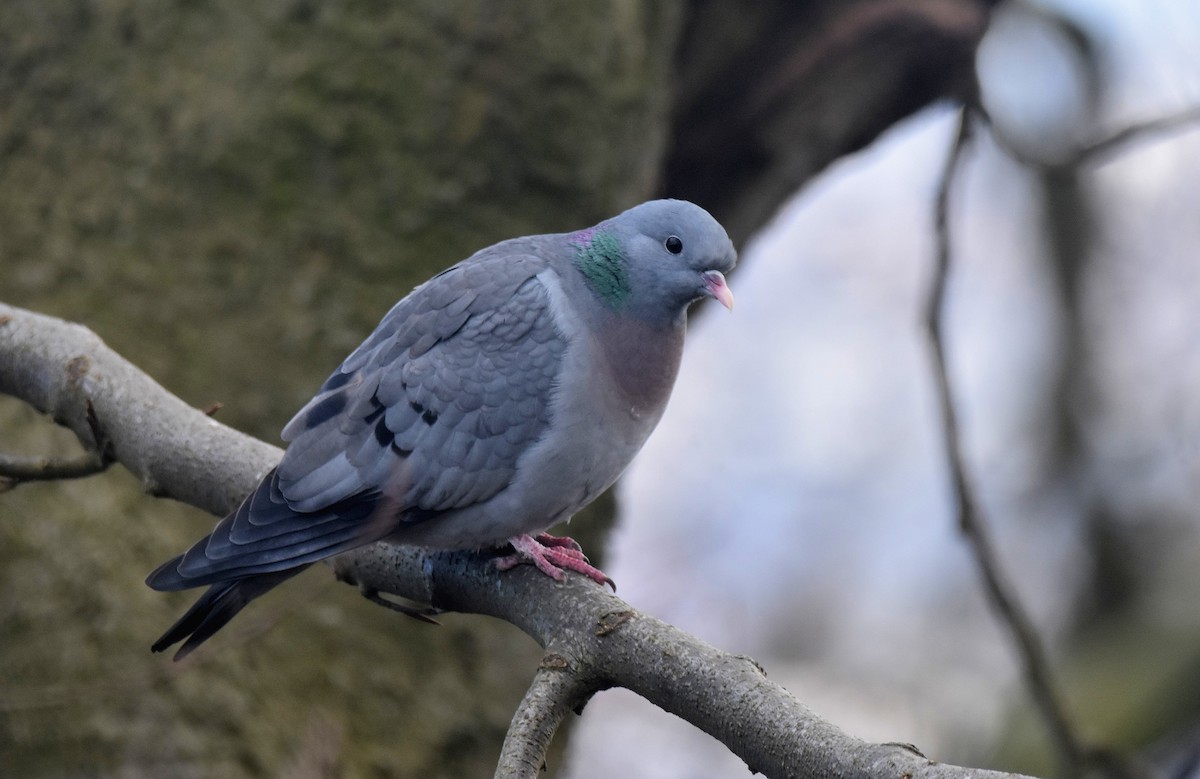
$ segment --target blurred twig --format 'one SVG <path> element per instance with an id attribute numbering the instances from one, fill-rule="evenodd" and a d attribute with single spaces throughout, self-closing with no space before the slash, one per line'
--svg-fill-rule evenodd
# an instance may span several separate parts
<path id="1" fill-rule="evenodd" d="M 1118 153 L 1125 151 L 1130 144 L 1152 140 L 1153 136 L 1162 135 L 1178 130 L 1200 128 L 1200 104 L 1177 112 L 1123 127 L 1103 137 L 1074 149 L 1062 159 L 1050 160 L 1041 158 L 1023 149 L 1004 133 L 981 106 L 972 108 L 972 112 L 987 122 L 992 136 L 1008 155 L 1022 164 L 1036 168 L 1076 167 L 1088 164 L 1100 165 L 1109 161 Z"/>
<path id="2" fill-rule="evenodd" d="M 1004 590 L 1003 580 L 994 579 L 984 560 L 990 553 L 986 537 L 975 537 L 962 519 L 964 533 L 971 539 L 991 597 L 1012 632 L 1023 657 L 1025 673 L 1032 694 L 1047 723 L 1067 772 L 1077 777 L 1088 771 L 1107 777 L 1132 777 L 1139 772 L 1125 757 L 1113 751 L 1083 744 L 1077 739 L 1049 677 L 1044 656 L 1031 625 L 1011 596 L 1007 604 L 993 592 L 997 586 Z M 1008 139 L 982 106 L 976 105 L 964 112 L 985 122 L 993 138 L 1007 155 L 1062 189 L 1065 182 L 1073 181 L 1085 167 L 1106 164 L 1118 156 L 1172 132 L 1200 128 L 1200 105 L 1124 127 L 1075 148 L 1054 159 L 1039 158 Z M 949 438 L 958 438 L 951 431 L 955 425 L 939 338 L 937 320 L 951 254 L 947 223 L 948 193 L 967 130 L 962 130 L 943 172 L 937 203 L 938 261 L 928 320 L 940 369 L 939 382 Z M 1063 291 L 1069 305 L 1076 301 L 1078 266 L 1065 268 Z M 960 517 L 978 519 L 978 508 L 972 509 L 973 498 L 959 498 Z M 1067 350 L 1067 359 L 1078 359 L 1082 349 L 1082 336 L 1077 332 L 1067 336 L 1075 346 Z M 1079 252 L 1078 246 L 1065 246 L 1062 240 L 1055 242 L 1059 260 L 1079 262 L 1081 257 L 1064 257 L 1063 250 Z M 947 444 L 955 471 L 961 470 L 961 459 L 953 442 Z M 955 474 L 955 489 L 962 490 L 967 484 Z M 1052 225 L 1051 236 L 1061 225 Z"/>
<path id="3" fill-rule="evenodd" d="M 1191 125 L 1200 125 L 1200 106 L 1194 106 L 1189 109 L 1155 119 L 1125 127 L 1079 149 L 1071 160 L 1071 164 L 1096 163 L 1103 163 L 1108 156 L 1122 150 L 1129 143 L 1144 140 L 1151 136 L 1164 133 Z"/>
<path id="4" fill-rule="evenodd" d="M 1017 599 L 1013 588 L 1003 574 L 984 518 L 967 473 L 961 445 L 959 426 L 946 361 L 942 315 L 945 307 L 946 287 L 952 253 L 948 216 L 950 195 L 964 152 L 972 137 L 973 108 L 964 107 L 960 113 L 958 130 L 942 171 L 935 202 L 936 251 L 933 280 L 925 314 L 925 323 L 934 361 L 934 373 L 943 423 L 944 442 L 950 469 L 959 526 L 976 559 L 988 597 L 1011 633 L 1022 662 L 1024 675 L 1035 703 L 1046 723 L 1066 776 L 1082 777 L 1086 751 L 1078 738 L 1053 681 L 1043 647 L 1028 615 Z"/>

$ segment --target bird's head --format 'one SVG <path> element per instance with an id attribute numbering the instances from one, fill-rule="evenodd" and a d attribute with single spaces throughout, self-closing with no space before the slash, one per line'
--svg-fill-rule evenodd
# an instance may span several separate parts
<path id="1" fill-rule="evenodd" d="M 736 264 L 737 254 L 723 227 L 705 210 L 689 202 L 680 200 L 657 200 L 644 203 L 598 225 L 574 234 L 571 242 L 578 252 L 576 263 L 594 293 L 609 307 L 649 320 L 673 320 L 683 316 L 690 302 L 710 296 L 731 310 L 733 298 L 724 277 Z"/>

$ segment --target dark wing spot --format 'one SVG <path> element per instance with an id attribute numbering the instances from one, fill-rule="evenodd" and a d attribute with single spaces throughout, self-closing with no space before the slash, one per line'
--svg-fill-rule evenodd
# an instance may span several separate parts
<path id="1" fill-rule="evenodd" d="M 403 459 L 408 457 L 412 454 L 412 450 L 403 448 L 397 445 L 394 440 L 391 444 L 392 449 L 399 457 Z"/>
<path id="2" fill-rule="evenodd" d="M 417 402 L 410 402 L 410 407 L 418 414 L 422 414 L 425 410 L 423 405 Z"/>
<path id="3" fill-rule="evenodd" d="M 308 429 L 314 428 L 337 415 L 345 408 L 347 400 L 344 394 L 333 394 L 323 400 L 313 407 L 306 416 L 305 424 Z"/>
<path id="4" fill-rule="evenodd" d="M 381 448 L 389 445 L 394 441 L 394 436 L 391 430 L 386 425 L 386 419 L 380 418 L 374 428 L 374 435 Z"/>
<path id="5" fill-rule="evenodd" d="M 350 382 L 354 374 L 350 373 L 344 373 L 339 371 L 331 375 L 321 387 L 321 391 L 331 390 L 341 388 Z"/>
<path id="6" fill-rule="evenodd" d="M 364 419 L 365 424 L 372 424 L 377 420 L 385 413 L 386 408 L 373 397 L 371 402 L 374 408 Z"/>
<path id="7" fill-rule="evenodd" d="M 433 409 L 425 409 L 421 416 L 422 420 L 428 425 L 431 426 L 438 420 L 438 415 Z"/>
<path id="8" fill-rule="evenodd" d="M 407 509 L 403 515 L 403 521 L 410 523 L 418 523 L 427 521 L 437 517 L 445 512 L 442 510 L 419 507 L 420 506 Z"/>

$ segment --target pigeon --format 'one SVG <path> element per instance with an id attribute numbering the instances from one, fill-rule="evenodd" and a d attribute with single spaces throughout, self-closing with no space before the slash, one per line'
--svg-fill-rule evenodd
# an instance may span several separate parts
<path id="1" fill-rule="evenodd" d="M 256 598 L 315 562 L 378 541 L 449 550 L 512 547 L 513 554 L 495 558 L 500 571 L 525 562 L 561 582 L 567 569 L 611 585 L 611 579 L 590 565 L 575 541 L 543 532 L 573 515 L 612 485 L 642 446 L 663 413 L 679 367 L 689 305 L 707 296 L 732 309 L 734 299 L 724 277 L 736 264 L 736 251 L 722 226 L 703 208 L 683 200 L 654 200 L 577 232 L 519 237 L 487 247 L 423 283 L 398 302 L 283 429 L 285 455 L 235 511 L 221 520 L 211 534 L 149 574 L 147 585 L 162 592 L 209 586 L 207 592 L 151 647 L 156 653 L 183 641 L 174 659 L 184 658 Z"/>

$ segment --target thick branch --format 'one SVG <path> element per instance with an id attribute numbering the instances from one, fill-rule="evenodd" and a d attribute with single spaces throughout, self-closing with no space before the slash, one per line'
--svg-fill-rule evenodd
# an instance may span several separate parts
<path id="1" fill-rule="evenodd" d="M 21 399 L 75 433 L 86 450 L 103 451 L 138 476 L 149 493 L 171 497 L 219 515 L 230 511 L 280 458 L 282 450 L 222 425 L 163 389 L 159 384 L 107 347 L 94 333 L 80 325 L 0 304 L 0 392 Z"/>
<path id="2" fill-rule="evenodd" d="M 972 97 L 975 93 L 974 51 L 986 29 L 993 0 L 847 0 L 836 3 L 809 3 L 790 0 L 762 0 L 752 3 L 693 2 L 689 3 L 687 27 L 680 40 L 675 103 L 662 192 L 704 204 L 728 230 L 740 246 L 810 179 L 827 165 L 868 144 L 900 120 L 938 99 Z"/>
<path id="3" fill-rule="evenodd" d="M 430 602 L 447 610 L 486 614 L 512 622 L 544 646 L 549 655 L 561 659 L 558 680 L 537 682 L 543 689 L 526 697 L 523 715 L 537 721 L 519 726 L 522 738 L 532 730 L 542 739 L 547 726 L 560 720 L 563 712 L 583 702 L 592 689 L 622 686 L 719 739 L 753 769 L 769 777 L 975 777 L 997 779 L 1014 775 L 939 764 L 900 744 L 872 744 L 853 738 L 811 712 L 785 689 L 772 682 L 751 659 L 726 653 L 672 626 L 636 610 L 606 590 L 574 575 L 562 586 L 526 567 L 498 575 L 487 563 L 489 554 L 431 551 L 379 544 L 340 556 L 334 565 L 339 577 L 351 583 Z M 524 771 L 541 762 L 525 745 L 513 745 Z M 545 685 L 554 685 L 562 697 L 544 696 Z"/>
<path id="4" fill-rule="evenodd" d="M 482 553 L 437 552 L 380 543 L 341 556 L 331 562 L 338 577 L 365 590 L 389 593 L 450 610 L 496 616 L 521 628 L 546 648 L 554 669 L 543 668 L 521 708 L 505 758 L 517 761 L 512 774 L 529 776 L 566 709 L 580 705 L 592 690 L 621 685 L 718 738 L 755 769 L 771 777 L 975 777 L 997 779 L 1013 775 L 936 764 L 904 746 L 872 744 L 853 738 L 813 714 L 747 658 L 727 654 L 663 622 L 640 613 L 604 589 L 573 575 L 562 586 L 526 567 L 500 574 Z M 86 328 L 0 304 L 0 389 L 52 415 L 89 445 L 94 426 L 88 426 L 85 410 L 90 401 L 115 458 L 140 477 L 156 494 L 168 495 L 217 513 L 227 511 L 278 458 L 280 450 L 230 429 L 183 403 L 111 350 Z"/>

